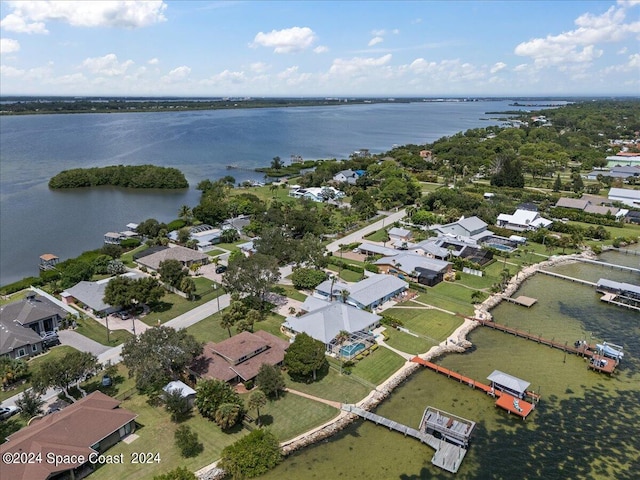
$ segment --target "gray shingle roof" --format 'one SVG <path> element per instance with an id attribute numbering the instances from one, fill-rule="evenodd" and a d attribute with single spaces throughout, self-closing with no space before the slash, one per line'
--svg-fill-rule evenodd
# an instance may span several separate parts
<path id="1" fill-rule="evenodd" d="M 8 304 L 0 309 L 0 321 L 16 321 L 21 325 L 26 326 L 34 322 L 57 315 L 61 318 L 65 318 L 67 314 L 65 310 L 47 299 L 39 295 L 35 295 L 32 299 L 26 299 Z"/>

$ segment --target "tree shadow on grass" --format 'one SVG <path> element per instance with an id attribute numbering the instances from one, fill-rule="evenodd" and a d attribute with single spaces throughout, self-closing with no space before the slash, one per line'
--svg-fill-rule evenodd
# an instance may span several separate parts
<path id="1" fill-rule="evenodd" d="M 262 427 L 266 427 L 271 425 L 274 423 L 274 419 L 272 415 L 266 414 L 262 414 L 260 417 L 260 423 L 255 426 Z"/>
<path id="2" fill-rule="evenodd" d="M 153 307 L 151 311 L 154 313 L 159 313 L 169 311 L 173 306 L 173 304 L 168 302 L 162 302 L 162 301 L 153 305 Z"/>

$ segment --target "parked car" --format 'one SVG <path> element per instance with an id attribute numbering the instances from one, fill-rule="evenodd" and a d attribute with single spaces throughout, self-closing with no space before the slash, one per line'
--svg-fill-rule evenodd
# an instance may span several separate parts
<path id="1" fill-rule="evenodd" d="M 130 317 L 129 313 L 125 311 L 123 311 L 118 313 L 118 316 L 123 320 L 129 319 Z"/>
<path id="2" fill-rule="evenodd" d="M 19 407 L 15 406 L 9 406 L 7 407 L 1 407 L 0 410 L 0 419 L 3 420 L 7 419 L 16 414 L 20 412 L 21 410 Z"/>
<path id="3" fill-rule="evenodd" d="M 47 331 L 49 332 L 45 332 L 41 335 L 43 346 L 48 347 L 58 345 L 61 343 L 59 339 L 58 333 L 54 331 Z"/>
<path id="4" fill-rule="evenodd" d="M 101 382 L 103 387 L 110 387 L 112 384 L 112 378 L 108 375 L 104 374 L 102 378 L 102 382 Z"/>
<path id="5" fill-rule="evenodd" d="M 215 270 L 215 273 L 219 274 L 223 273 L 227 270 L 227 266 L 223 265 L 218 265 Z"/>

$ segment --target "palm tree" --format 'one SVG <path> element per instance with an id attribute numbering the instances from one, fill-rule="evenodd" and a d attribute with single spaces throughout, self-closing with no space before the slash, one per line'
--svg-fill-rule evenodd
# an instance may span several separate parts
<path id="1" fill-rule="evenodd" d="M 191 277 L 185 276 L 181 281 L 179 287 L 180 285 L 180 290 L 186 294 L 188 298 L 188 299 L 192 299 L 193 295 L 194 291 L 195 293 L 196 286 L 194 281 Z"/>
<path id="2" fill-rule="evenodd" d="M 183 219 L 187 224 L 191 224 L 192 211 L 190 207 L 186 205 L 182 205 L 180 208 L 179 213 L 179 218 Z"/>
<path id="3" fill-rule="evenodd" d="M 215 422 L 224 430 L 229 428 L 236 424 L 239 418 L 240 412 L 240 405 L 233 403 L 222 403 L 218 408 L 215 413 L 214 418 Z"/>
<path id="4" fill-rule="evenodd" d="M 346 302 L 349 297 L 350 293 L 348 290 L 344 289 L 340 291 L 340 296 L 342 303 L 346 303 Z"/>
<path id="5" fill-rule="evenodd" d="M 267 404 L 267 398 L 264 392 L 257 390 L 251 394 L 249 398 L 247 405 L 249 409 L 255 408 L 257 413 L 256 423 L 260 426 L 260 413 L 259 409 Z"/>
<path id="6" fill-rule="evenodd" d="M 471 297 L 472 303 L 479 303 L 479 302 L 483 297 L 484 296 L 483 292 L 479 290 L 476 290 L 472 292 Z"/>
<path id="7" fill-rule="evenodd" d="M 342 347 L 346 341 L 348 341 L 350 337 L 350 333 L 344 330 L 342 330 L 336 335 L 335 340 L 336 342 L 339 347 Z M 338 354 L 339 352 L 340 366 L 340 374 L 342 374 L 343 366 L 343 357 L 341 352 L 341 348 L 339 348 Z"/>
<path id="8" fill-rule="evenodd" d="M 235 325 L 235 320 L 233 316 L 228 312 L 227 312 L 223 314 L 220 322 L 220 326 L 227 329 L 228 331 L 229 337 L 231 337 L 232 336 L 231 331 L 231 327 Z"/>

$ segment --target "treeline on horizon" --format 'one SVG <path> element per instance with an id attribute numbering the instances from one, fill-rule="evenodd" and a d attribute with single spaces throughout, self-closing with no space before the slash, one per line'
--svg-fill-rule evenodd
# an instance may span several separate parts
<path id="1" fill-rule="evenodd" d="M 142 165 L 130 166 L 119 165 L 114 166 L 87 168 L 80 168 L 63 171 L 51 178 L 48 186 L 53 189 L 61 189 L 100 186 L 115 186 L 127 188 L 136 188 L 147 189 L 151 188 L 166 189 L 177 189 L 188 188 L 189 184 L 181 171 L 175 168 L 150 165 Z"/>

